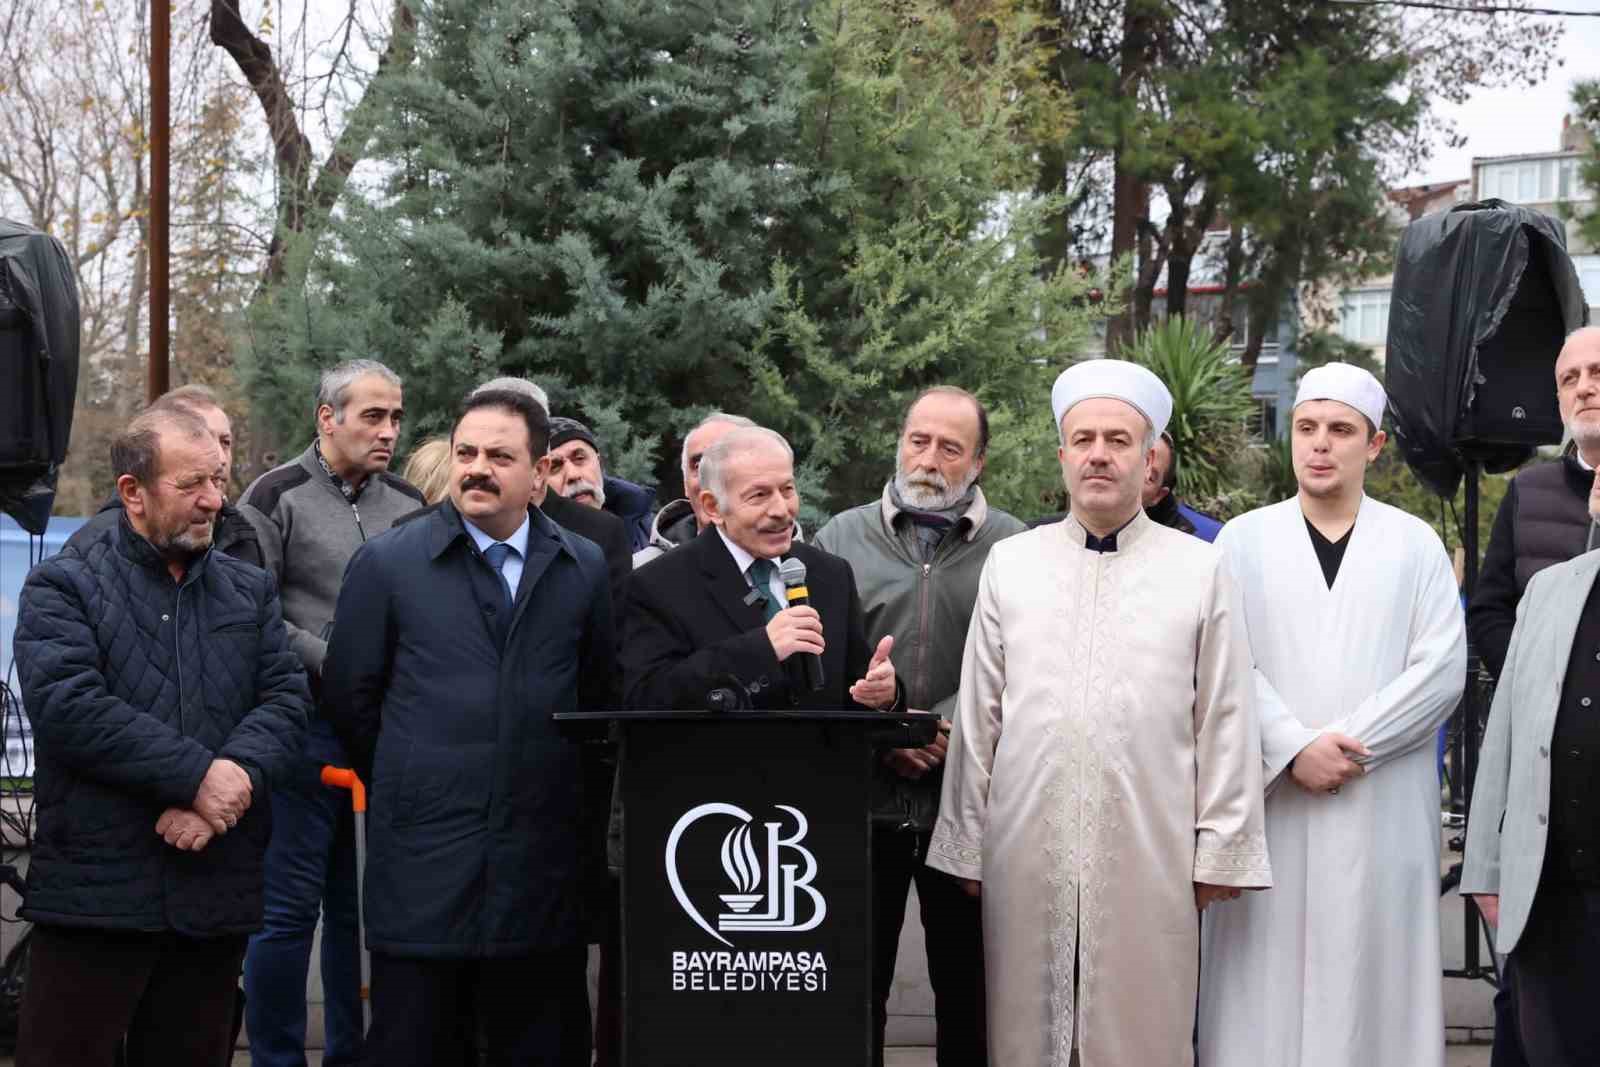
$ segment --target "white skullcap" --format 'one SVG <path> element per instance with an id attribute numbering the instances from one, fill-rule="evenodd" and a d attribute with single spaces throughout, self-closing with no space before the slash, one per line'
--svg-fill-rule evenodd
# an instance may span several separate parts
<path id="1" fill-rule="evenodd" d="M 1157 434 L 1164 432 L 1171 417 L 1173 403 L 1169 390 L 1154 373 L 1142 366 L 1125 360 L 1105 358 L 1084 360 L 1069 367 L 1058 376 L 1052 389 L 1051 400 L 1058 429 L 1065 414 L 1080 401 L 1096 398 L 1113 398 L 1129 404 L 1145 416 Z"/>
<path id="2" fill-rule="evenodd" d="M 1335 362 L 1308 370 L 1302 377 L 1294 403 L 1295 407 L 1312 400 L 1332 400 L 1344 403 L 1364 415 L 1375 428 L 1381 428 L 1386 404 L 1386 395 L 1383 387 L 1370 372 L 1350 364 Z"/>

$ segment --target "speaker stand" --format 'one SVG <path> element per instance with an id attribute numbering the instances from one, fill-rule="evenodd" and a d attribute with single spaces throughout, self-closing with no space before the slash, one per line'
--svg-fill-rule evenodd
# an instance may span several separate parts
<path id="1" fill-rule="evenodd" d="M 1459 805 L 1461 817 L 1461 836 L 1450 841 L 1450 848 L 1464 850 L 1465 828 L 1470 811 L 1479 751 L 1483 686 L 1480 656 L 1469 635 L 1467 649 L 1467 678 L 1459 711 L 1461 722 L 1452 742 L 1453 767 L 1452 809 Z M 1463 587 L 1465 603 L 1471 604 L 1479 578 L 1479 513 L 1482 465 L 1479 460 L 1465 459 L 1465 491 L 1462 538 L 1464 554 Z M 1480 930 L 1488 931 L 1473 898 L 1463 893 L 1463 966 L 1459 969 L 1445 968 L 1444 977 L 1486 981 L 1498 988 L 1500 977 L 1492 959 L 1488 967 L 1482 966 Z M 1456 863 L 1443 878 L 1442 894 L 1459 885 L 1461 863 Z"/>

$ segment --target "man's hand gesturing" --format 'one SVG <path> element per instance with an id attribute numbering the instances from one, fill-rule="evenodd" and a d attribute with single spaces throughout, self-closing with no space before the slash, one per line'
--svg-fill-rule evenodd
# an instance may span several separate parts
<path id="1" fill-rule="evenodd" d="M 850 687 L 850 696 L 858 703 L 867 708 L 885 708 L 892 704 L 897 693 L 895 667 L 889 658 L 894 642 L 893 637 L 885 635 L 880 641 L 870 661 L 865 676 Z"/>
<path id="2" fill-rule="evenodd" d="M 249 775 L 238 764 L 226 759 L 217 759 L 212 762 L 197 792 L 193 807 L 195 812 L 206 820 L 216 834 L 224 834 L 235 825 L 251 804 L 252 787 Z"/>
<path id="3" fill-rule="evenodd" d="M 796 606 L 781 611 L 767 623 L 766 630 L 777 658 L 781 662 L 798 653 L 823 654 L 824 642 L 822 621 L 816 610 L 808 606 Z"/>

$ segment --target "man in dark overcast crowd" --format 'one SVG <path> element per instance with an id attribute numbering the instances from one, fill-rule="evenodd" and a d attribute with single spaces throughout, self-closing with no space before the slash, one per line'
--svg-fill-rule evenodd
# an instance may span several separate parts
<path id="1" fill-rule="evenodd" d="M 461 1065 L 479 1041 L 490 1063 L 587 1067 L 590 1048 L 581 893 L 582 829 L 579 746 L 559 733 L 553 715 L 607 705 L 616 673 L 611 597 L 605 561 L 597 545 L 562 529 L 529 502 L 545 477 L 548 427 L 546 412 L 524 392 L 485 390 L 468 397 L 452 433 L 451 498 L 360 549 L 351 562 L 341 593 L 325 671 L 329 712 L 357 770 L 371 785 L 365 930 L 372 957 L 373 1016 L 368 1061 L 390 1067 Z"/>

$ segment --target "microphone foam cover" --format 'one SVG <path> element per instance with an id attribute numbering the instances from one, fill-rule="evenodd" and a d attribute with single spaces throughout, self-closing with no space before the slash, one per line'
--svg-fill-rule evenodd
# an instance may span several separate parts
<path id="1" fill-rule="evenodd" d="M 806 580 L 806 564 L 793 556 L 782 560 L 779 566 L 779 576 L 785 586 L 790 587 L 804 585 Z"/>

